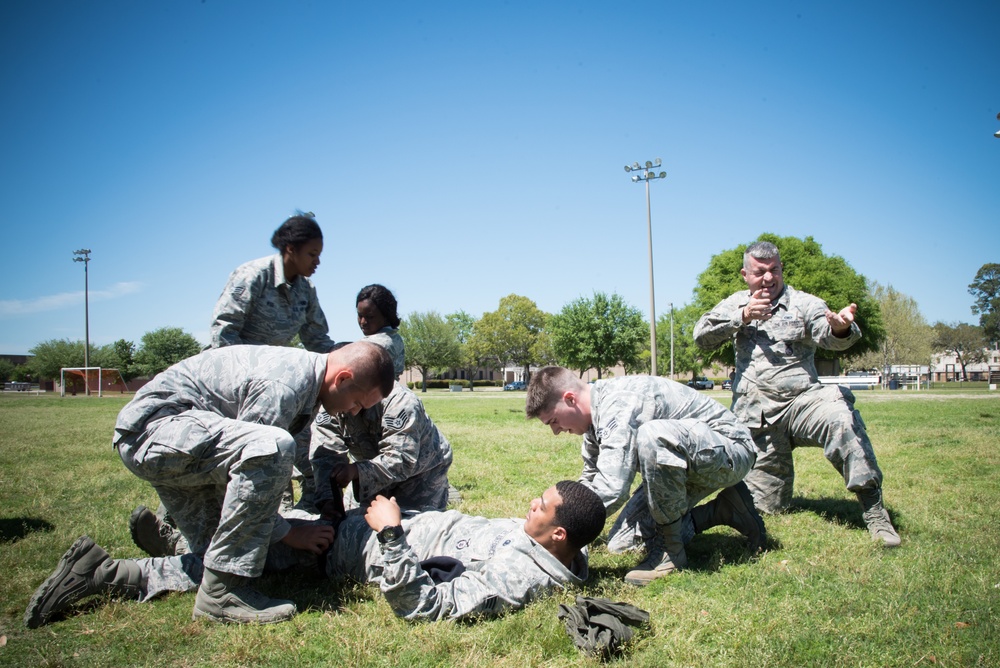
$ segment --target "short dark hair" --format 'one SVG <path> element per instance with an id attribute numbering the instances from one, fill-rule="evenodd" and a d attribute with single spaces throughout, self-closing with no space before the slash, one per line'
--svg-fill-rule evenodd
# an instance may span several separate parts
<path id="1" fill-rule="evenodd" d="M 389 325 L 394 328 L 398 328 L 400 324 L 400 320 L 397 312 L 397 301 L 392 292 L 385 287 L 379 284 L 371 284 L 361 289 L 357 296 L 356 305 L 363 301 L 368 300 L 372 302 Z"/>
<path id="2" fill-rule="evenodd" d="M 281 252 L 290 246 L 295 249 L 314 239 L 322 240 L 323 236 L 320 227 L 311 213 L 304 214 L 300 212 L 286 220 L 282 224 L 273 234 L 271 240 L 272 246 Z"/>
<path id="3" fill-rule="evenodd" d="M 559 366 L 546 366 L 532 374 L 527 390 L 525 411 L 527 419 L 538 418 L 541 413 L 552 409 L 566 391 L 571 390 L 579 390 L 584 384 L 573 371 Z"/>
<path id="4" fill-rule="evenodd" d="M 555 522 L 566 530 L 568 544 L 577 551 L 600 536 L 606 521 L 606 509 L 599 496 L 591 489 L 578 481 L 564 480 L 555 484 L 562 501 L 555 511 Z"/>
<path id="5" fill-rule="evenodd" d="M 354 370 L 354 381 L 361 389 L 366 391 L 378 387 L 383 398 L 388 397 L 395 385 L 396 377 L 392 360 L 386 349 L 371 342 L 362 340 L 350 343 L 334 350 L 331 354 L 339 358 L 342 363 Z"/>

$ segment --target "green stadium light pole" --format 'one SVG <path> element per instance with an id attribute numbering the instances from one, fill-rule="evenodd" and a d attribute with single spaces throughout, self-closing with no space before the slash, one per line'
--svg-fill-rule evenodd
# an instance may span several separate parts
<path id="1" fill-rule="evenodd" d="M 649 181 L 666 177 L 666 172 L 662 171 L 658 174 L 650 170 L 661 165 L 661 159 L 657 157 L 655 161 L 646 161 L 643 167 L 637 161 L 631 165 L 625 165 L 624 170 L 628 173 L 642 170 L 642 174 L 636 174 L 631 177 L 633 182 L 645 182 L 647 210 L 647 228 L 649 259 L 650 306 L 650 337 L 651 359 L 651 375 L 657 376 L 657 359 L 655 313 L 654 281 L 653 276 L 653 262 Z"/>
<path id="2" fill-rule="evenodd" d="M 73 262 L 83 262 L 85 270 L 85 370 L 84 374 L 85 384 L 85 395 L 90 396 L 89 383 L 89 283 L 88 270 L 90 249 L 81 249 L 73 252 L 74 257 Z"/>

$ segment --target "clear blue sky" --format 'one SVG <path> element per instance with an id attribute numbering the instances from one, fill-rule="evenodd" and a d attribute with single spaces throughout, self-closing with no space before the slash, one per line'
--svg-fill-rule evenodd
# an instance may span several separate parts
<path id="1" fill-rule="evenodd" d="M 242 262 L 270 254 L 270 233 L 296 209 L 315 212 L 326 236 L 323 262 L 314 279 L 335 340 L 358 339 L 353 297 L 362 285 L 380 281 L 396 293 L 402 314 L 418 311 L 485 313 L 511 292 L 528 297 L 549 313 L 595 291 L 614 292 L 649 314 L 644 186 L 631 182 L 622 165 L 661 157 L 669 177 L 651 184 L 657 314 L 690 301 L 697 277 L 714 254 L 768 233 L 814 237 L 828 254 L 841 255 L 861 274 L 913 297 L 928 321 L 976 322 L 967 288 L 981 264 L 1000 260 L 1000 69 L 996 2 L 504 2 L 255 2 L 231 0 L 65 1 L 9 0 L 0 4 L 0 170 L 4 281 L 0 301 L 0 353 L 22 354 L 42 340 L 84 338 L 83 265 L 72 261 L 74 249 L 90 248 L 90 339 L 97 346 L 167 326 L 181 327 L 206 343 L 212 308 L 230 272 Z"/>

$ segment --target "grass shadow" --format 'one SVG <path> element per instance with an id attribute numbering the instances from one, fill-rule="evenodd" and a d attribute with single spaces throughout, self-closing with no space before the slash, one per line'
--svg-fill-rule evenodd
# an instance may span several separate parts
<path id="1" fill-rule="evenodd" d="M 858 500 L 828 498 L 812 499 L 796 496 L 786 513 L 811 512 L 828 521 L 841 523 L 850 527 L 867 530 L 867 526 L 864 521 L 862 508 Z M 897 512 L 889 505 L 883 502 L 885 508 L 889 514 L 893 526 L 898 530 L 902 530 L 905 523 Z"/>
<path id="2" fill-rule="evenodd" d="M 864 529 L 866 526 L 863 519 L 862 508 L 856 500 L 850 499 L 824 498 L 812 499 L 798 496 L 793 498 L 792 505 L 784 512 L 788 513 L 811 512 L 826 520 L 839 523 L 856 528 Z"/>
<path id="3" fill-rule="evenodd" d="M 285 571 L 265 574 L 255 584 L 255 588 L 272 597 L 290 599 L 295 602 L 299 612 L 340 612 L 352 605 L 371 600 L 376 597 L 377 589 L 347 580 L 331 580 L 318 571 L 292 569 Z"/>
<path id="4" fill-rule="evenodd" d="M 55 526 L 43 519 L 24 517 L 16 517 L 14 518 L 0 518 L 0 543 L 14 543 L 34 533 L 41 532 L 50 532 L 54 530 Z"/>
<path id="5" fill-rule="evenodd" d="M 688 564 L 684 569 L 699 573 L 716 573 L 729 565 L 747 563 L 756 557 L 748 552 L 745 539 L 737 535 L 717 533 L 698 534 L 685 548 Z M 646 557 L 642 549 L 627 553 L 633 555 L 631 559 L 623 555 L 616 555 L 616 561 L 622 561 L 621 565 L 607 565 L 591 566 L 590 571 L 592 580 L 599 581 L 605 577 L 614 580 L 620 580 Z M 765 549 L 772 549 L 780 546 L 779 542 L 769 538 Z"/>

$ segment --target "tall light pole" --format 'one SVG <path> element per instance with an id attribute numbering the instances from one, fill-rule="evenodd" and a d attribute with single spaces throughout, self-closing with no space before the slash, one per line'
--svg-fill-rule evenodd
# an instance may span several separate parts
<path id="1" fill-rule="evenodd" d="M 643 167 L 637 161 L 631 165 L 625 165 L 624 169 L 628 173 L 642 170 L 642 174 L 636 174 L 631 177 L 633 182 L 645 182 L 647 210 L 647 229 L 649 252 L 650 313 L 650 324 L 651 372 L 652 376 L 657 376 L 657 353 L 656 342 L 655 309 L 651 220 L 649 181 L 666 177 L 666 172 L 654 173 L 652 169 L 661 165 L 661 158 L 656 158 L 655 163 L 651 161 L 646 161 Z"/>
<path id="2" fill-rule="evenodd" d="M 674 380 L 674 311 L 673 304 L 669 303 L 670 313 L 670 378 Z"/>
<path id="3" fill-rule="evenodd" d="M 84 373 L 85 385 L 85 395 L 89 396 L 89 310 L 89 283 L 88 270 L 90 249 L 80 249 L 73 252 L 74 257 L 73 262 L 83 262 L 85 270 L 85 369 Z"/>

